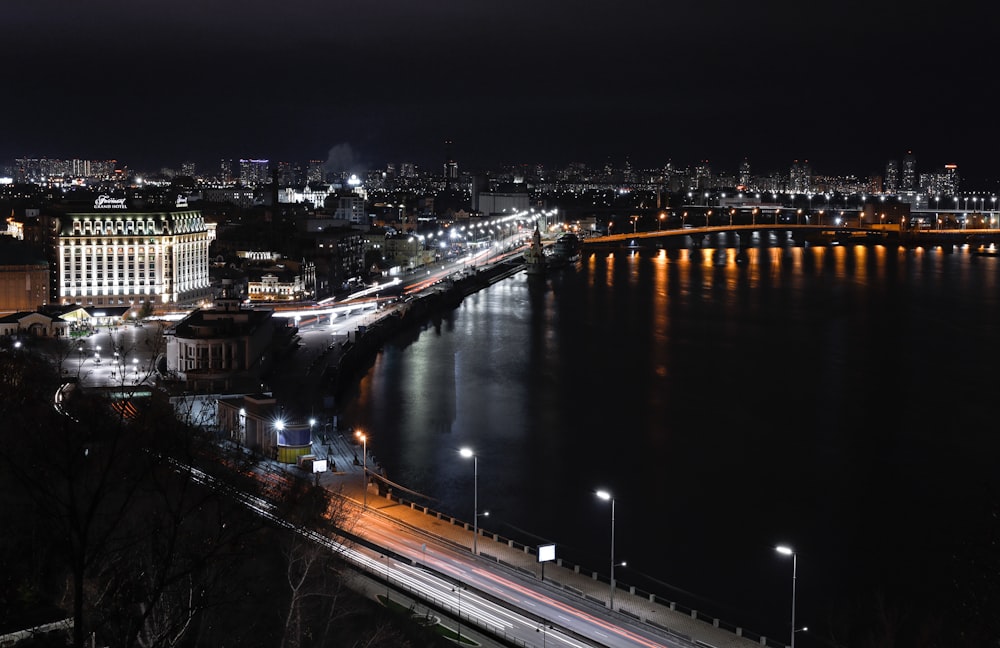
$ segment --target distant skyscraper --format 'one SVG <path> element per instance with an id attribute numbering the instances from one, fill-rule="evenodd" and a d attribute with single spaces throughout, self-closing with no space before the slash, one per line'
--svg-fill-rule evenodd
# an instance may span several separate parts
<path id="1" fill-rule="evenodd" d="M 443 169 L 443 176 L 448 186 L 450 186 L 452 180 L 458 179 L 458 165 L 452 155 L 452 140 L 445 140 L 446 154 L 446 160 Z"/>
<path id="2" fill-rule="evenodd" d="M 751 167 L 750 162 L 746 159 L 744 159 L 739 166 L 738 183 L 742 188 L 749 188 L 751 180 Z"/>
<path id="3" fill-rule="evenodd" d="M 307 182 L 312 183 L 320 183 L 325 180 L 324 161 L 320 160 L 309 160 L 307 168 Z"/>
<path id="4" fill-rule="evenodd" d="M 268 182 L 269 174 L 269 161 L 265 159 L 240 159 L 240 182 L 245 186 L 262 186 Z"/>
<path id="5" fill-rule="evenodd" d="M 894 194 L 898 192 L 899 188 L 899 168 L 897 160 L 890 160 L 886 165 L 884 186 L 886 193 Z"/>
<path id="6" fill-rule="evenodd" d="M 916 166 L 916 161 L 915 157 L 912 153 L 912 151 L 908 151 L 902 162 L 902 171 L 899 190 L 905 192 L 911 192 L 916 190 L 917 175 Z"/>
<path id="7" fill-rule="evenodd" d="M 291 162 L 276 162 L 278 182 L 282 186 L 290 186 L 297 184 L 295 180 L 295 171 Z"/>
<path id="8" fill-rule="evenodd" d="M 797 193 L 808 193 L 811 189 L 811 169 L 807 160 L 802 162 L 795 160 L 791 167 L 789 177 L 789 191 Z"/>
<path id="9" fill-rule="evenodd" d="M 88 178 L 92 175 L 91 161 L 86 160 L 72 159 L 72 176 L 77 177 Z"/>
<path id="10" fill-rule="evenodd" d="M 694 186 L 697 188 L 711 188 L 713 184 L 712 181 L 712 170 L 708 160 L 704 160 L 694 168 Z"/>
<path id="11" fill-rule="evenodd" d="M 224 183 L 230 183 L 233 178 L 233 163 L 232 159 L 221 159 L 219 166 L 219 180 Z"/>
<path id="12" fill-rule="evenodd" d="M 956 164 L 946 164 L 943 176 L 942 191 L 945 193 L 953 195 L 957 194 L 960 188 L 960 180 Z"/>
<path id="13" fill-rule="evenodd" d="M 196 174 L 196 166 L 195 162 L 190 161 L 186 161 L 181 163 L 181 175 L 186 176 L 194 177 Z"/>

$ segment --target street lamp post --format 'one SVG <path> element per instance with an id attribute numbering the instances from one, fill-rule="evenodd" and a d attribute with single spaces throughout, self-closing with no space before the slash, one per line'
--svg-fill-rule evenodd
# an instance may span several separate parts
<path id="1" fill-rule="evenodd" d="M 614 573 L 615 563 L 614 541 L 615 533 L 615 499 L 608 491 L 600 490 L 595 493 L 599 498 L 606 501 L 610 501 L 611 505 L 611 515 L 610 566 L 610 589 L 609 606 L 611 610 L 614 610 L 613 597 L 614 599 L 615 583 Z"/>
<path id="2" fill-rule="evenodd" d="M 791 627 L 791 633 L 790 648 L 794 648 L 795 644 L 795 635 L 797 631 L 795 625 L 796 597 L 796 584 L 797 556 L 796 552 L 787 546 L 782 545 L 775 548 L 777 552 L 783 555 L 792 557 L 793 566 L 792 581 Z"/>
<path id="3" fill-rule="evenodd" d="M 461 456 L 465 458 L 473 458 L 474 464 L 474 525 L 473 552 L 477 556 L 478 522 L 478 457 L 469 447 L 463 447 L 460 451 Z"/>
<path id="4" fill-rule="evenodd" d="M 356 437 L 362 441 L 363 445 L 363 508 L 367 509 L 367 486 L 368 482 L 367 475 L 367 453 L 366 449 L 367 435 L 358 430 L 356 433 Z"/>

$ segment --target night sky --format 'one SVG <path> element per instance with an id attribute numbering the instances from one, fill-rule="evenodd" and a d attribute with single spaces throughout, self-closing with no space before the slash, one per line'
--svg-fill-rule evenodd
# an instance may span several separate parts
<path id="1" fill-rule="evenodd" d="M 331 150 L 358 170 L 406 160 L 435 168 L 445 159 L 444 140 L 453 140 L 452 155 L 467 171 L 512 163 L 620 165 L 628 158 L 635 167 L 710 161 L 716 170 L 733 169 L 746 156 L 758 172 L 808 159 L 816 173 L 881 174 L 887 161 L 913 150 L 921 172 L 955 162 L 965 177 L 1000 177 L 989 160 L 997 140 L 997 9 L 923 1 L 808 3 L 779 1 L 689 0 L 676 1 L 462 0 L 344 2 L 340 0 L 130 0 L 6 2 L 0 10 L 0 43 L 3 49 L 1 160 L 23 157 L 115 158 L 136 169 L 178 165 L 188 159 L 211 165 L 220 158 L 326 159 Z"/>

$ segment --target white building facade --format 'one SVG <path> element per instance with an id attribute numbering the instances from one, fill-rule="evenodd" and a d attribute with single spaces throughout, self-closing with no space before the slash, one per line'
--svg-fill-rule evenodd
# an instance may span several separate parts
<path id="1" fill-rule="evenodd" d="M 211 297 L 209 278 L 209 255 L 210 231 L 200 211 L 188 209 L 149 212 L 127 211 L 123 203 L 97 201 L 93 212 L 59 215 L 57 239 L 59 303 L 87 306 L 137 305 L 141 303 L 191 305 Z M 108 204 L 121 205 L 120 209 L 108 208 Z"/>

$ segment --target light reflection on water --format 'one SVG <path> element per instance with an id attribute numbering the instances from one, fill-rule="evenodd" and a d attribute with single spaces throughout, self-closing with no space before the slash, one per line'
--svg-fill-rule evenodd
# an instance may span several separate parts
<path id="1" fill-rule="evenodd" d="M 656 591 L 760 632 L 783 636 L 788 569 L 770 550 L 778 541 L 794 544 L 800 553 L 800 614 L 819 618 L 880 588 L 931 601 L 949 573 L 938 555 L 968 534 L 997 486 L 991 462 L 999 445 L 991 431 L 1000 259 L 978 258 L 961 251 L 851 246 L 811 247 L 773 244 L 744 249 L 720 248 L 600 252 L 536 282 L 521 274 L 465 299 L 459 308 L 407 338 L 387 345 L 344 412 L 344 421 L 371 431 L 369 446 L 392 478 L 432 498 L 432 508 L 471 518 L 472 468 L 456 449 L 468 444 L 479 454 L 479 508 L 490 510 L 489 529 L 526 543 L 556 541 L 560 556 L 602 572 L 607 567 L 608 511 L 592 494 L 601 486 L 617 496 L 616 552 L 630 564 L 617 578 L 651 589 L 649 577 L 684 591 Z M 923 566 L 918 579 L 911 568 L 915 561 Z"/>

